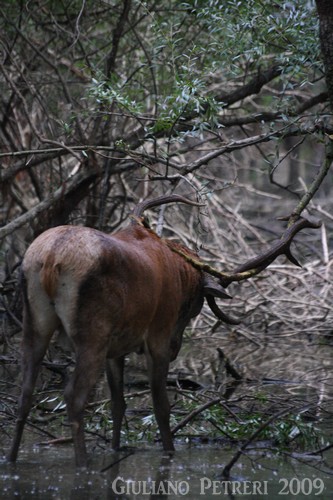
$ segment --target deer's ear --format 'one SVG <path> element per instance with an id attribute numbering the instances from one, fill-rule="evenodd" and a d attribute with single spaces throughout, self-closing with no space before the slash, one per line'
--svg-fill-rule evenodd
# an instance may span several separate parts
<path id="1" fill-rule="evenodd" d="M 216 280 L 211 276 L 204 274 L 204 278 L 203 289 L 204 296 L 211 296 L 220 298 L 225 299 L 231 299 L 232 297 L 226 292 L 224 287 Z"/>

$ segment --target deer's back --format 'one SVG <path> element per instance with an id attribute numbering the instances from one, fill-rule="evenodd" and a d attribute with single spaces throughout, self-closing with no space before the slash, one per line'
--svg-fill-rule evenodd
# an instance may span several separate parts
<path id="1" fill-rule="evenodd" d="M 47 316 L 54 322 L 55 316 L 59 318 L 68 334 L 73 337 L 78 331 L 95 331 L 105 335 L 105 341 L 112 344 L 113 351 L 120 355 L 140 347 L 151 331 L 163 332 L 177 329 L 177 325 L 187 323 L 188 319 L 200 310 L 202 300 L 198 296 L 200 285 L 200 274 L 192 268 L 179 256 L 173 253 L 162 240 L 145 228 L 138 226 L 131 226 L 111 236 L 90 228 L 71 226 L 60 226 L 49 230 L 38 237 L 27 250 L 23 263 L 23 273 L 27 281 L 27 294 L 34 316 L 43 315 L 43 322 Z M 155 338 L 157 343 L 162 339 Z"/>

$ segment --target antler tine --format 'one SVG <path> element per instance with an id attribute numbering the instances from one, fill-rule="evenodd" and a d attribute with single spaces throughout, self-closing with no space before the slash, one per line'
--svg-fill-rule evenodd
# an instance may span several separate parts
<path id="1" fill-rule="evenodd" d="M 231 317 L 223 312 L 217 305 L 214 297 L 210 295 L 206 295 L 206 299 L 210 309 L 217 318 L 227 324 L 233 325 L 237 325 L 241 323 L 241 320 L 236 319 Z"/>
<path id="2" fill-rule="evenodd" d="M 180 255 L 194 267 L 209 274 L 218 278 L 221 285 L 225 288 L 233 282 L 238 282 L 252 277 L 258 274 L 267 267 L 280 255 L 285 254 L 292 263 L 301 267 L 298 261 L 292 254 L 290 249 L 290 245 L 294 237 L 301 229 L 308 228 L 318 228 L 322 225 L 320 221 L 312 222 L 305 218 L 301 218 L 284 232 L 281 238 L 266 251 L 249 260 L 231 272 L 222 272 L 201 261 L 190 256 L 181 250 L 170 245 L 170 249 Z"/>
<path id="3" fill-rule="evenodd" d="M 321 221 L 312 221 L 301 217 L 284 232 L 280 240 L 275 243 L 266 251 L 253 258 L 236 268 L 230 276 L 230 278 L 222 278 L 221 283 L 225 288 L 233 281 L 239 281 L 255 275 L 259 273 L 268 266 L 280 255 L 284 255 L 294 264 L 299 267 L 303 267 L 301 265 L 291 252 L 290 246 L 295 235 L 301 230 L 305 228 L 319 228 L 321 225 Z"/>
<path id="4" fill-rule="evenodd" d="M 165 204 L 174 203 L 182 203 L 193 206 L 200 206 L 198 207 L 204 206 L 204 204 L 198 203 L 188 199 L 180 195 L 164 195 L 150 200 L 146 200 L 138 204 L 134 210 L 133 213 L 134 216 L 140 218 L 143 214 L 145 210 L 158 206 Z"/>

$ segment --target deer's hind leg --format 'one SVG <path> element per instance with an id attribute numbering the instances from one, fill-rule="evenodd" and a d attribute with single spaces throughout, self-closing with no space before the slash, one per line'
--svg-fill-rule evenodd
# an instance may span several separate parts
<path id="1" fill-rule="evenodd" d="M 24 305 L 23 316 L 23 329 L 22 352 L 21 364 L 22 368 L 22 383 L 21 394 L 19 399 L 17 417 L 12 444 L 7 458 L 11 463 L 16 461 L 21 440 L 25 424 L 31 408 L 33 397 L 33 393 L 37 378 L 43 358 L 47 349 L 53 333 L 59 325 L 59 321 L 48 299 L 42 296 L 41 301 L 43 302 L 41 310 L 43 311 L 41 318 L 33 312 L 27 298 L 25 284 L 23 284 Z"/>
<path id="2" fill-rule="evenodd" d="M 65 389 L 64 393 L 67 409 L 68 418 L 71 425 L 75 454 L 76 463 L 77 467 L 87 467 L 87 454 L 84 433 L 84 412 L 88 399 L 100 376 L 105 367 L 106 352 L 107 348 L 104 335 L 94 335 L 94 330 L 88 326 L 81 330 L 72 338 L 75 348 L 76 362 L 74 371 Z"/>

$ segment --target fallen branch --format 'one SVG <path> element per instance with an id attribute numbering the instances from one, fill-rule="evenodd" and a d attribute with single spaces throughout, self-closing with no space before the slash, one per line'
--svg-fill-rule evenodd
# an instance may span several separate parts
<path id="1" fill-rule="evenodd" d="M 273 421 L 282 416 L 288 413 L 290 413 L 290 409 L 284 409 L 271 417 L 261 425 L 259 427 L 241 447 L 237 451 L 232 458 L 222 470 L 221 477 L 228 479 L 230 476 L 230 472 L 232 468 L 236 463 L 244 452 L 247 447 L 255 440 L 262 431 L 270 425 Z"/>
<path id="2" fill-rule="evenodd" d="M 197 408 L 190 413 L 180 422 L 171 430 L 172 434 L 174 434 L 184 427 L 192 420 L 198 415 L 207 409 L 221 402 L 224 398 L 223 396 L 217 398 L 207 402 Z"/>
<path id="3" fill-rule="evenodd" d="M 67 181 L 46 199 L 41 202 L 32 208 L 27 212 L 18 217 L 0 229 L 0 240 L 6 237 L 24 225 L 35 219 L 38 215 L 47 210 L 66 195 L 73 191 L 82 183 L 90 180 L 92 181 L 96 176 L 96 172 L 90 172 L 83 174 L 79 174 L 74 177 L 67 179 Z"/>

